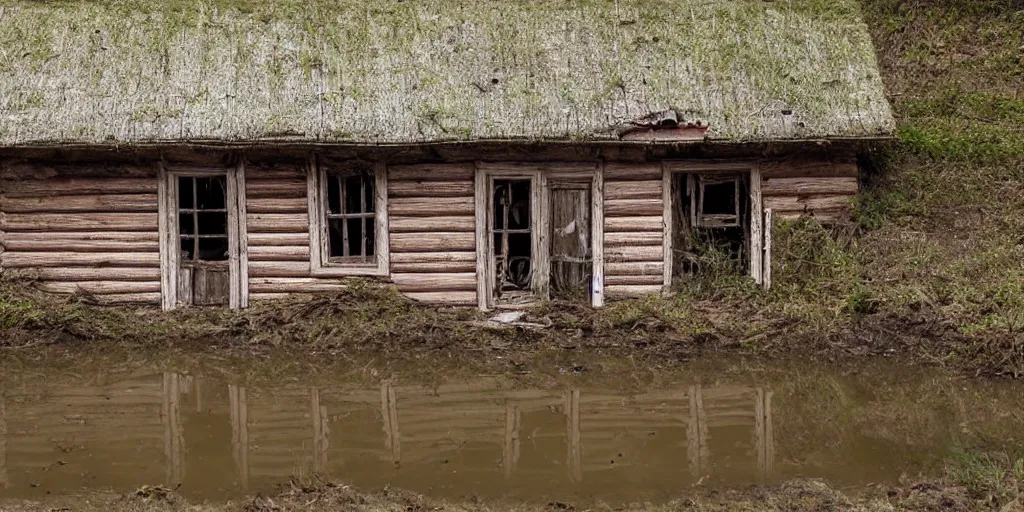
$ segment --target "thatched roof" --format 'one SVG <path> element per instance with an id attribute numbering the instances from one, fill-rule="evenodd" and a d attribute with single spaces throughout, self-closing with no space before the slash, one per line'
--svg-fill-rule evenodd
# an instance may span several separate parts
<path id="1" fill-rule="evenodd" d="M 273 0 L 0 0 L 0 146 L 45 144 L 289 140 L 309 142 L 408 143 L 455 140 L 617 140 L 615 128 L 653 113 L 675 110 L 686 121 L 707 123 L 707 139 L 732 141 L 867 137 L 889 134 L 893 125 L 869 36 L 854 0 Z"/>

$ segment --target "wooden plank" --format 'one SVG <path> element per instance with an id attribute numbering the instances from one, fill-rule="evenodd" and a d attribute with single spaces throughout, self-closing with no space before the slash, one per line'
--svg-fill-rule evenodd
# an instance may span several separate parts
<path id="1" fill-rule="evenodd" d="M 476 272 L 464 272 L 462 273 L 392 273 L 391 280 L 402 292 L 428 292 L 451 291 L 471 291 L 476 289 Z"/>
<path id="2" fill-rule="evenodd" d="M 394 233 L 391 237 L 391 253 L 408 252 L 430 252 L 459 251 L 470 251 L 475 249 L 475 238 L 474 233 L 435 232 L 431 233 Z"/>
<path id="3" fill-rule="evenodd" d="M 157 252 L 107 253 L 78 253 L 56 252 L 6 252 L 0 255 L 0 261 L 4 268 L 55 267 L 89 266 L 93 267 L 114 266 L 137 267 L 158 267 L 160 263 L 160 256 Z"/>
<path id="4" fill-rule="evenodd" d="M 245 202 L 246 206 L 247 212 L 252 213 L 302 213 L 307 212 L 308 205 L 305 197 L 265 197 L 261 198 L 251 198 Z"/>
<path id="5" fill-rule="evenodd" d="M 238 273 L 231 277 L 236 282 L 239 292 L 237 307 L 245 308 L 249 306 L 248 268 L 249 262 L 249 248 L 247 216 L 248 215 L 246 189 L 246 177 L 248 172 L 245 160 L 241 159 L 238 164 L 234 178 L 234 182 L 237 209 L 234 227 L 236 231 L 233 237 L 237 247 L 238 266 L 233 270 Z"/>
<path id="6" fill-rule="evenodd" d="M 161 276 L 159 268 L 153 267 L 134 268 L 130 267 L 102 267 L 98 268 L 78 267 L 54 267 L 52 268 L 40 268 L 23 271 L 43 280 L 76 281 L 111 281 L 115 280 L 130 281 L 159 281 Z"/>
<path id="7" fill-rule="evenodd" d="M 764 242 L 762 268 L 762 284 L 765 289 L 770 289 L 772 277 L 772 246 L 773 238 L 774 216 L 773 210 L 769 208 L 765 210 L 764 219 Z"/>
<path id="8" fill-rule="evenodd" d="M 661 283 L 654 285 L 606 285 L 606 294 L 611 297 L 634 297 L 652 294 L 657 294 L 661 292 L 663 288 Z"/>
<path id="9" fill-rule="evenodd" d="M 663 269 L 662 283 L 663 291 L 671 290 L 674 273 L 675 230 L 679 222 L 675 217 L 677 214 L 674 194 L 678 193 L 673 184 L 676 173 L 672 172 L 667 163 L 663 162 L 662 185 L 663 227 L 662 231 Z M 692 179 L 692 175 L 687 177 L 688 182 Z"/>
<path id="10" fill-rule="evenodd" d="M 311 274 L 309 261 L 299 262 L 263 261 L 260 262 L 254 261 L 249 262 L 249 274 L 250 278 L 257 277 L 309 277 Z"/>
<path id="11" fill-rule="evenodd" d="M 304 198 L 306 195 L 307 183 L 305 177 L 290 179 L 260 179 L 252 176 L 246 183 L 246 196 L 248 201 L 267 198 Z"/>
<path id="12" fill-rule="evenodd" d="M 108 194 L 65 196 L 18 197 L 0 196 L 0 210 L 9 213 L 47 213 L 70 212 L 157 212 L 157 194 Z"/>
<path id="13" fill-rule="evenodd" d="M 605 241 L 604 232 L 604 204 L 606 193 L 604 179 L 604 161 L 602 161 L 594 174 L 591 198 L 592 202 L 591 207 L 592 220 L 591 224 L 592 260 L 591 306 L 595 308 L 604 307 L 605 260 L 604 245 Z"/>
<path id="14" fill-rule="evenodd" d="M 343 290 L 348 287 L 339 280 L 312 278 L 299 278 L 280 277 L 276 278 L 249 278 L 250 293 L 307 293 L 334 292 Z"/>
<path id="15" fill-rule="evenodd" d="M 47 179 L 3 180 L 2 187 L 5 196 L 9 198 L 20 197 L 40 197 L 63 196 L 117 194 L 156 194 L 158 186 L 156 175 L 150 178 L 118 178 L 110 177 L 96 178 L 70 177 Z"/>
<path id="16" fill-rule="evenodd" d="M 606 265 L 606 276 L 617 275 L 654 275 L 663 276 L 664 268 L 663 262 L 608 262 Z"/>
<path id="17" fill-rule="evenodd" d="M 800 178 L 767 178 L 763 180 L 761 191 L 763 196 L 795 196 L 818 195 L 855 195 L 858 191 L 858 179 L 854 177 L 802 177 Z"/>
<path id="18" fill-rule="evenodd" d="M 604 203 L 604 212 L 606 217 L 625 217 L 648 216 L 655 216 L 662 215 L 663 211 L 663 199 L 661 197 L 654 199 L 629 199 L 607 200 Z"/>
<path id="19" fill-rule="evenodd" d="M 248 255 L 249 261 L 296 261 L 309 262 L 310 257 L 308 245 L 296 245 L 294 246 L 252 246 L 248 248 Z"/>
<path id="20" fill-rule="evenodd" d="M 477 308 L 482 311 L 488 310 L 491 299 L 492 301 L 490 283 L 492 282 L 489 275 L 489 241 L 487 221 L 488 217 L 490 190 L 489 180 L 484 172 L 476 168 L 474 187 L 474 217 L 475 231 L 474 236 L 475 260 L 477 279 L 477 288 L 476 292 Z"/>
<path id="21" fill-rule="evenodd" d="M 457 181 L 399 181 L 390 183 L 388 191 L 391 198 L 423 197 L 472 197 L 474 192 L 472 179 Z"/>
<path id="22" fill-rule="evenodd" d="M 407 263 L 397 263 L 393 261 L 391 264 L 391 273 L 453 273 L 470 272 L 475 270 L 476 266 L 475 262 L 429 262 Z M 395 253 L 398 254 L 417 254 L 415 253 Z"/>
<path id="23" fill-rule="evenodd" d="M 388 166 L 388 179 L 392 182 L 412 180 L 429 181 L 472 181 L 474 177 L 474 168 L 472 164 L 432 163 L 428 164 L 418 164 L 410 165 Z"/>
<path id="24" fill-rule="evenodd" d="M 159 233 L 151 231 L 128 232 L 98 231 L 94 232 L 82 231 L 84 232 L 14 232 L 2 233 L 3 241 L 32 242 L 38 242 L 56 240 L 71 242 L 93 241 L 98 242 L 108 241 L 121 242 L 158 242 Z"/>
<path id="25" fill-rule="evenodd" d="M 607 286 L 634 285 L 654 285 L 661 286 L 663 283 L 663 275 L 660 274 L 656 275 L 607 275 L 605 282 Z"/>
<path id="26" fill-rule="evenodd" d="M 778 196 L 764 197 L 763 202 L 764 208 L 770 208 L 781 214 L 785 213 L 836 209 L 849 207 L 852 197 L 847 195 L 835 195 L 833 196 L 808 196 L 804 197 L 788 196 Z"/>
<path id="27" fill-rule="evenodd" d="M 392 263 L 399 263 L 412 264 L 419 263 L 443 263 L 447 262 L 458 263 L 475 263 L 476 259 L 476 253 L 467 251 L 452 251 L 450 252 L 426 252 L 396 253 L 392 255 Z"/>
<path id="28" fill-rule="evenodd" d="M 661 246 L 663 242 L 663 237 L 661 233 L 649 231 L 647 232 L 622 232 L 606 233 L 604 237 L 604 243 L 607 247 L 616 246 Z"/>
<path id="29" fill-rule="evenodd" d="M 390 200 L 387 193 L 388 187 L 388 174 L 386 164 L 382 161 L 378 161 L 375 166 L 375 194 L 374 198 L 376 215 L 374 219 L 376 236 L 374 250 L 378 265 L 378 275 L 388 275 L 390 271 L 390 259 L 391 255 L 390 246 L 390 234 L 389 230 L 390 220 L 389 208 Z"/>
<path id="30" fill-rule="evenodd" d="M 604 223 L 606 232 L 621 232 L 646 231 L 662 233 L 663 229 L 663 217 L 659 215 L 657 216 L 635 217 L 629 217 L 607 218 Z"/>
<path id="31" fill-rule="evenodd" d="M 659 262 L 663 260 L 663 250 L 661 246 L 639 246 L 617 247 L 609 247 L 605 248 L 605 260 L 608 262 Z"/>
<path id="32" fill-rule="evenodd" d="M 35 287 L 42 291 L 53 293 L 62 293 L 66 294 L 80 292 L 95 294 L 130 294 L 160 291 L 160 281 L 94 281 L 60 282 L 44 281 L 33 283 Z"/>
<path id="33" fill-rule="evenodd" d="M 24 214 L 16 213 L 6 214 L 0 218 L 0 229 L 7 231 L 152 231 L 158 231 L 158 214 L 154 213 L 86 213 L 64 214 Z"/>
<path id="34" fill-rule="evenodd" d="M 443 198 L 431 198 L 417 197 L 415 198 L 393 198 L 389 200 L 388 211 L 391 216 L 421 216 L 425 217 L 444 216 L 474 216 L 474 201 L 472 197 Z"/>
<path id="35" fill-rule="evenodd" d="M 457 232 L 474 232 L 475 228 L 475 222 L 474 217 L 470 216 L 415 217 L 402 217 L 392 216 L 390 220 L 390 226 L 391 232 L 397 233 L 402 232 L 434 232 L 438 231 Z"/>
<path id="36" fill-rule="evenodd" d="M 305 233 L 249 233 L 247 238 L 249 247 L 260 246 L 289 246 L 306 245 L 308 250 L 309 235 Z"/>
<path id="37" fill-rule="evenodd" d="M 619 181 L 650 181 L 662 179 L 662 168 L 660 163 L 639 163 L 617 162 L 609 162 L 605 164 L 604 177 L 605 181 L 609 183 Z"/>
<path id="38" fill-rule="evenodd" d="M 403 292 L 403 295 L 415 301 L 430 303 L 444 303 L 456 305 L 472 305 L 477 303 L 476 291 L 447 291 L 445 292 Z"/>
<path id="39" fill-rule="evenodd" d="M 302 233 L 308 231 L 308 215 L 304 213 L 294 214 L 273 213 L 263 214 L 257 214 L 249 213 L 246 217 L 246 221 L 247 227 L 250 232 L 275 233 Z"/>
<path id="40" fill-rule="evenodd" d="M 750 209 L 749 272 L 755 283 L 762 284 L 762 267 L 763 245 L 762 226 L 764 218 L 762 188 L 764 181 L 761 176 L 759 166 L 755 166 L 750 173 L 750 182 L 749 193 Z"/>
<path id="41" fill-rule="evenodd" d="M 848 161 L 832 162 L 822 159 L 791 158 L 793 159 L 766 160 L 759 163 L 763 178 L 798 178 L 811 177 L 858 178 L 858 169 L 855 160 Z"/>
<path id="42" fill-rule="evenodd" d="M 49 251 L 64 252 L 130 252 L 159 251 L 159 245 L 156 240 L 135 242 L 125 241 L 101 241 L 64 239 L 42 240 L 28 240 L 8 239 L 4 245 L 6 251 L 21 252 L 45 252 Z"/>
<path id="43" fill-rule="evenodd" d="M 171 181 L 166 172 L 165 164 L 162 160 L 157 163 L 158 175 L 158 221 L 159 261 L 161 285 L 161 308 L 166 311 L 173 309 L 177 302 L 177 295 L 178 273 L 176 251 L 172 248 L 177 240 L 177 222 L 173 217 L 176 211 L 176 187 Z"/>
<path id="44" fill-rule="evenodd" d="M 599 164 L 599 161 L 585 162 L 565 162 L 553 161 L 531 162 L 507 162 L 479 162 L 477 167 L 488 173 L 498 175 L 509 175 L 539 173 L 568 176 L 577 175 L 590 181 Z"/>
<path id="45" fill-rule="evenodd" d="M 648 181 L 611 181 L 606 184 L 605 189 L 604 197 L 606 201 L 630 199 L 661 199 L 662 195 L 662 180 L 650 180 Z"/>

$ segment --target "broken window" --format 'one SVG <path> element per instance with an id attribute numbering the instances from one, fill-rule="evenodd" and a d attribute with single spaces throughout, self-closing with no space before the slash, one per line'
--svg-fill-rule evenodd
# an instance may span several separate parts
<path id="1" fill-rule="evenodd" d="M 498 297 L 518 291 L 527 291 L 531 289 L 533 258 L 531 215 L 531 182 L 527 179 L 514 180 L 510 179 L 496 179 L 493 183 L 493 205 L 491 234 L 494 252 L 495 288 Z"/>
<path id="2" fill-rule="evenodd" d="M 362 170 L 353 172 L 330 172 L 326 173 L 327 205 L 325 212 L 328 240 L 328 261 L 332 263 L 374 263 L 376 237 L 374 176 L 372 171 Z"/>
<path id="3" fill-rule="evenodd" d="M 748 259 L 750 234 L 749 209 L 747 178 L 745 174 L 709 174 L 692 173 L 675 175 L 672 183 L 674 216 L 673 237 L 674 256 L 673 267 L 675 275 L 742 273 Z"/>
<path id="4" fill-rule="evenodd" d="M 178 180 L 178 202 L 181 261 L 223 261 L 228 259 L 229 252 L 226 200 L 226 176 L 199 177 L 181 176 Z"/>

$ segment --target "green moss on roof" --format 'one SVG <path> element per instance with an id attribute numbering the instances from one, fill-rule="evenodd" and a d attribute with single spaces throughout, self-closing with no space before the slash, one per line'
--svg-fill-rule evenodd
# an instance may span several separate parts
<path id="1" fill-rule="evenodd" d="M 0 0 L 0 145 L 48 142 L 134 142 L 184 140 L 256 141 L 286 134 L 301 140 L 380 143 L 504 139 L 615 139 L 612 127 L 654 112 L 676 109 L 689 119 L 708 122 L 710 139 L 739 140 L 873 136 L 891 133 L 893 126 L 870 39 L 854 0 L 518 0 L 496 1 L 470 0 L 182 0 L 66 1 Z"/>

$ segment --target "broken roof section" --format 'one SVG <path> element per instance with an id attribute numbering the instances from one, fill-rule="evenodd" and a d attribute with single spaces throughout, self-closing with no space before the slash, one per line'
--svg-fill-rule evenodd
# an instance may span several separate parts
<path id="1" fill-rule="evenodd" d="M 68 1 L 0 0 L 0 145 L 289 140 L 303 142 L 389 143 L 496 140 L 617 140 L 629 124 L 672 110 L 681 126 L 706 126 L 706 139 L 736 141 L 866 137 L 889 135 L 894 123 L 883 89 L 870 37 L 854 0 L 518 0 L 496 1 L 464 0 L 86 0 Z"/>

